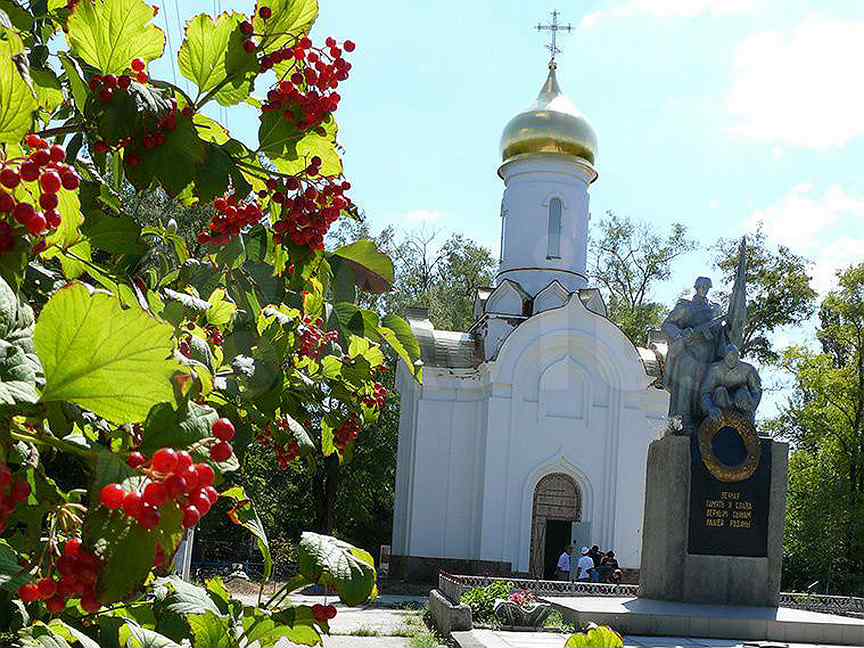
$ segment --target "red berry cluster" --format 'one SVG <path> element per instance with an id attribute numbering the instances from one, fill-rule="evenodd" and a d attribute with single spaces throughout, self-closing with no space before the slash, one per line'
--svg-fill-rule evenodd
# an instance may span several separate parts
<path id="1" fill-rule="evenodd" d="M 10 517 L 18 505 L 24 503 L 30 495 L 31 489 L 27 481 L 20 477 L 14 478 L 12 473 L 7 465 L 0 463 L 0 534 L 4 531 Z"/>
<path id="2" fill-rule="evenodd" d="M 312 605 L 312 611 L 314 619 L 320 624 L 326 623 L 337 615 L 337 611 L 335 607 L 331 605 L 326 606 L 319 604 Z"/>
<path id="3" fill-rule="evenodd" d="M 185 451 L 176 451 L 170 448 L 162 448 L 155 453 L 150 461 L 150 468 L 146 472 L 150 480 L 144 488 L 142 493 L 126 491 L 121 485 L 114 483 L 106 485 L 101 491 L 100 498 L 102 505 L 111 510 L 122 510 L 125 515 L 134 519 L 147 530 L 155 529 L 160 523 L 160 508 L 175 501 L 183 513 L 182 525 L 186 528 L 192 528 L 208 512 L 219 496 L 213 485 L 216 475 L 210 465 L 203 463 L 195 464 L 190 454 Z M 144 456 L 134 452 L 127 461 L 136 467 L 144 467 L 140 462 Z"/>
<path id="4" fill-rule="evenodd" d="M 322 250 L 324 246 L 324 239 L 331 226 L 340 216 L 342 211 L 350 207 L 353 203 L 343 194 L 351 187 L 350 183 L 330 178 L 320 178 L 317 183 L 296 177 L 286 179 L 284 190 L 294 192 L 290 195 L 277 191 L 273 196 L 274 202 L 280 203 L 282 207 L 279 221 L 274 226 L 276 243 L 289 240 L 296 245 L 308 247 L 315 250 Z M 314 177 L 320 172 L 320 159 L 315 155 L 306 171 L 308 175 Z"/>
<path id="5" fill-rule="evenodd" d="M 331 36 L 326 39 L 325 48 L 316 48 L 308 37 L 303 37 L 292 47 L 285 48 L 261 59 L 261 66 L 263 71 L 282 61 L 293 60 L 295 64 L 290 78 L 280 80 L 278 84 L 268 92 L 267 101 L 262 107 L 263 112 L 281 112 L 284 119 L 303 131 L 314 128 L 328 119 L 331 114 L 337 110 L 341 97 L 336 91 L 341 82 L 348 79 L 351 66 L 342 56 L 343 52 Z M 343 46 L 348 53 L 356 49 L 352 41 L 346 41 Z"/>
<path id="6" fill-rule="evenodd" d="M 70 539 L 65 544 L 62 555 L 54 565 L 54 569 L 37 582 L 23 585 L 18 592 L 19 596 L 24 603 L 31 603 L 37 601 L 44 601 L 50 614 L 58 615 L 65 609 L 67 600 L 79 597 L 82 608 L 89 613 L 96 613 L 102 606 L 96 594 L 96 585 L 103 566 L 101 561 L 91 552 L 84 548 L 79 539 Z"/>
<path id="7" fill-rule="evenodd" d="M 273 437 L 271 425 L 268 423 L 257 437 L 257 441 L 264 447 L 271 447 L 275 449 L 278 466 L 284 470 L 300 457 L 300 449 L 299 445 L 295 440 L 291 440 L 284 444 L 276 442 Z M 284 433 L 290 434 L 290 426 L 288 420 L 283 418 L 275 421 L 276 427 Z"/>
<path id="8" fill-rule="evenodd" d="M 166 133 L 176 131 L 179 117 L 190 118 L 195 114 L 188 106 L 179 112 L 176 99 L 170 98 L 170 110 L 164 115 L 160 119 L 153 129 L 147 131 L 139 138 L 126 137 L 113 144 L 105 141 L 96 141 L 93 147 L 94 152 L 98 154 L 105 154 L 112 150 L 127 149 L 124 158 L 125 164 L 131 168 L 139 167 L 142 161 L 141 155 L 143 151 L 151 151 L 157 149 L 166 143 L 167 139 Z"/>
<path id="9" fill-rule="evenodd" d="M 45 140 L 33 133 L 26 137 L 25 142 L 31 151 L 27 158 L 20 158 L 6 161 L 0 170 L 0 185 L 6 189 L 14 190 L 22 183 L 38 183 L 40 212 L 28 202 L 18 202 L 13 195 L 0 188 L 0 213 L 11 215 L 15 222 L 24 226 L 31 235 L 36 236 L 43 234 L 50 229 L 56 229 L 61 223 L 61 215 L 58 210 L 59 200 L 58 194 L 62 188 L 72 191 L 77 190 L 80 185 L 80 179 L 73 167 L 65 163 L 65 149 L 58 145 L 51 145 Z M 14 235 L 11 224 L 0 221 L 0 253 L 10 251 L 14 246 Z"/>
<path id="10" fill-rule="evenodd" d="M 206 327 L 208 340 L 212 345 L 216 346 L 220 346 L 224 343 L 224 339 L 220 330 L 216 326 L 210 325 Z"/>
<path id="11" fill-rule="evenodd" d="M 382 410 L 386 404 L 388 390 L 381 384 L 376 381 L 373 385 L 373 395 L 363 399 L 363 403 L 368 407 L 372 408 L 376 407 Z"/>
<path id="12" fill-rule="evenodd" d="M 89 86 L 91 91 L 96 94 L 101 103 L 110 103 L 117 92 L 125 92 L 130 88 L 133 78 L 129 75 L 122 75 L 118 77 L 110 74 L 102 76 L 97 75 L 92 77 L 89 82 Z M 146 64 L 142 59 L 136 58 L 131 62 L 130 67 L 135 76 L 135 80 L 142 84 L 146 84 L 149 81 L 149 77 L 145 71 Z"/>
<path id="13" fill-rule="evenodd" d="M 257 201 L 252 201 L 240 204 L 236 196 L 230 195 L 226 197 L 219 197 L 215 199 L 213 205 L 217 213 L 212 219 L 209 225 L 209 231 L 203 231 L 198 234 L 197 239 L 200 244 L 226 245 L 239 235 L 243 228 L 259 223 L 263 217 L 263 213 Z"/>
<path id="14" fill-rule="evenodd" d="M 342 423 L 335 433 L 335 439 L 334 443 L 340 452 L 344 452 L 348 445 L 352 442 L 357 439 L 361 430 L 360 424 L 355 417 L 351 416 Z"/>
<path id="15" fill-rule="evenodd" d="M 124 159 L 128 166 L 133 168 L 141 165 L 141 150 L 150 151 L 157 149 L 166 143 L 167 139 L 166 133 L 174 132 L 178 125 L 178 114 L 188 118 L 191 114 L 186 111 L 178 112 L 178 105 L 176 99 L 171 98 L 170 103 L 171 107 L 168 113 L 162 116 L 154 129 L 144 133 L 139 140 L 130 141 L 126 143 L 127 152 Z"/>
<path id="16" fill-rule="evenodd" d="M 235 437 L 236 433 L 234 426 L 228 418 L 219 418 L 213 425 L 211 431 L 214 436 L 220 441 L 210 449 L 210 456 L 213 461 L 220 463 L 229 459 L 233 453 L 233 449 L 230 443 Z"/>
<path id="17" fill-rule="evenodd" d="M 300 335 L 300 354 L 316 360 L 320 358 L 327 344 L 338 340 L 338 332 L 334 331 L 325 332 L 322 328 L 324 320 L 318 319 L 314 323 L 310 317 L 305 317 L 302 324 L 299 329 Z"/>

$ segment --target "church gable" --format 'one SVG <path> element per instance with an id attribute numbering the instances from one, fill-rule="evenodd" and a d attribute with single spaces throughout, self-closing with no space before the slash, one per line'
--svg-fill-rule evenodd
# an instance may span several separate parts
<path id="1" fill-rule="evenodd" d="M 554 280 L 534 297 L 533 310 L 534 314 L 561 307 L 566 304 L 570 297 L 570 292 L 566 290 L 558 280 Z"/>
<path id="2" fill-rule="evenodd" d="M 529 308 L 531 299 L 530 295 L 523 290 L 519 284 L 513 281 L 504 279 L 499 285 L 491 294 L 486 301 L 485 310 L 487 314 L 499 314 L 520 316 L 524 316 L 530 312 Z"/>
<path id="3" fill-rule="evenodd" d="M 647 374 L 639 353 L 633 344 L 616 325 L 603 316 L 587 308 L 580 293 L 580 299 L 570 299 L 564 308 L 553 309 L 537 314 L 521 323 L 503 342 L 496 358 L 494 381 L 504 384 L 513 384 L 522 372 L 527 371 L 545 356 L 567 353 L 577 358 L 590 357 L 592 371 L 596 369 L 607 384 L 621 390 L 640 391 L 650 386 L 655 379 Z"/>

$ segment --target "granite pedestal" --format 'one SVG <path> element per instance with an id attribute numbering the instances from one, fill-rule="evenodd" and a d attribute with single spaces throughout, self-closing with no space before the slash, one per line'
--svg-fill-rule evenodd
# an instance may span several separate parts
<path id="1" fill-rule="evenodd" d="M 788 444 L 762 439 L 760 469 L 750 479 L 736 483 L 724 483 L 716 479 L 703 468 L 687 436 L 668 436 L 651 443 L 648 456 L 639 594 L 646 599 L 739 606 L 776 607 L 779 600 L 787 479 Z"/>
<path id="2" fill-rule="evenodd" d="M 594 597 L 551 597 L 547 599 L 569 622 L 581 625 L 593 622 L 599 625 L 609 625 L 624 635 L 651 635 L 800 643 L 864 646 L 864 620 L 860 619 L 787 608 L 708 605 L 662 601 L 640 598 Z"/>

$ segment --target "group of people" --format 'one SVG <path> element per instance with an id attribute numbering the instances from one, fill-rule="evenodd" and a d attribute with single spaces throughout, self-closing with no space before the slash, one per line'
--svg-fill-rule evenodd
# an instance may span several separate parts
<path id="1" fill-rule="evenodd" d="M 602 552 L 596 544 L 589 549 L 586 545 L 582 547 L 578 557 L 574 555 L 574 549 L 573 545 L 567 545 L 558 560 L 556 571 L 556 580 L 602 583 L 619 583 L 622 573 L 617 560 L 613 551 Z"/>

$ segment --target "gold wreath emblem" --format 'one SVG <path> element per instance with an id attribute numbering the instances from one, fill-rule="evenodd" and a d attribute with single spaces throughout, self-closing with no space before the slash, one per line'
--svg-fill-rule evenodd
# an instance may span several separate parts
<path id="1" fill-rule="evenodd" d="M 699 443 L 703 462 L 712 475 L 722 482 L 736 482 L 748 479 L 755 471 L 759 464 L 761 456 L 761 445 L 758 435 L 752 422 L 734 410 L 724 409 L 720 418 L 715 420 L 706 417 L 698 431 Z M 724 428 L 731 428 L 737 433 L 744 443 L 747 454 L 746 458 L 740 464 L 731 466 L 720 461 L 715 455 L 713 449 L 713 439 Z"/>

